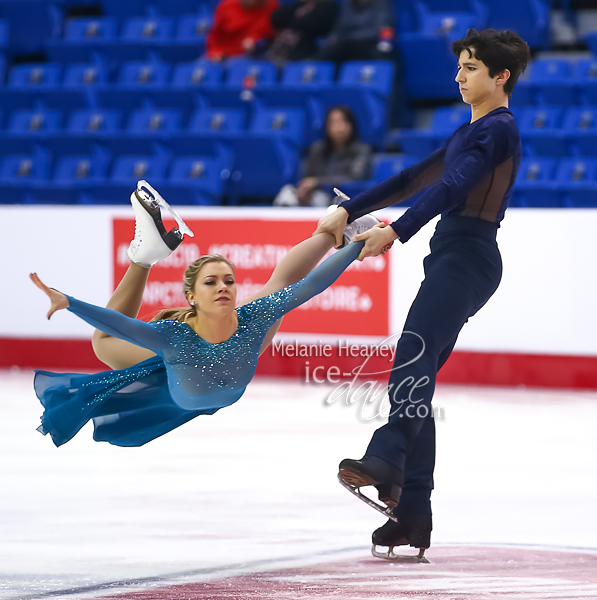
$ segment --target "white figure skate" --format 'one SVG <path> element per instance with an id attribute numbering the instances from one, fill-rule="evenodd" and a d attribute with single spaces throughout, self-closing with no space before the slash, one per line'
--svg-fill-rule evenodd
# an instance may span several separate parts
<path id="1" fill-rule="evenodd" d="M 144 180 L 140 180 L 130 198 L 136 217 L 134 238 L 131 242 L 127 254 L 130 261 L 148 269 L 157 262 L 166 258 L 182 243 L 184 234 L 194 237 L 193 233 L 180 217 L 152 186 Z M 167 232 L 162 221 L 160 208 L 164 208 L 176 221 L 178 226 Z"/>

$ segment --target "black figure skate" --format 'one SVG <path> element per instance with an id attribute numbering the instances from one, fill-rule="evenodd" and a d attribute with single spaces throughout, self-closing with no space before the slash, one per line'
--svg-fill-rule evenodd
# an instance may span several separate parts
<path id="1" fill-rule="evenodd" d="M 391 512 L 399 503 L 403 480 L 403 473 L 400 469 L 377 457 L 364 456 L 362 460 L 345 459 L 340 463 L 338 478 L 342 485 L 361 500 L 394 521 L 398 520 Z M 374 485 L 378 491 L 379 500 L 384 503 L 385 507 L 372 500 L 360 492 L 360 487 Z"/>
<path id="2" fill-rule="evenodd" d="M 372 553 L 375 557 L 396 562 L 423 563 L 429 563 L 428 559 L 424 557 L 425 550 L 430 547 L 430 539 L 432 527 L 432 515 L 401 515 L 396 520 L 389 520 L 372 534 Z M 420 549 L 418 555 L 399 555 L 394 553 L 394 546 L 407 545 Z M 386 552 L 377 551 L 377 546 L 389 547 Z"/>

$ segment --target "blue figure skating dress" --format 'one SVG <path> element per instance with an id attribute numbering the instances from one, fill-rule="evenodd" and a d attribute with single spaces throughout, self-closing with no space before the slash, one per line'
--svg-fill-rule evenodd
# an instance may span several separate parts
<path id="1" fill-rule="evenodd" d="M 66 443 L 92 418 L 94 425 L 94 439 L 120 446 L 140 446 L 166 433 L 199 415 L 211 414 L 238 401 L 254 375 L 261 346 L 268 331 L 275 322 L 285 314 L 329 287 L 358 255 L 364 242 L 350 244 L 327 259 L 303 280 L 237 308 L 238 328 L 228 340 L 216 344 L 205 341 L 187 324 L 179 321 L 165 320 L 147 323 L 124 315 L 116 311 L 91 305 L 67 296 L 70 305 L 67 309 L 103 332 L 153 351 L 156 356 L 128 368 L 92 374 L 64 374 L 36 371 L 34 381 L 35 391 L 45 409 L 38 430 L 44 435 L 49 433 L 56 447 Z"/>

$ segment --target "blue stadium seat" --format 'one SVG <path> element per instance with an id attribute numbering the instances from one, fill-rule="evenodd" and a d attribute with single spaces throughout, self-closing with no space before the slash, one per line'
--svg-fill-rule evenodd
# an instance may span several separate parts
<path id="1" fill-rule="evenodd" d="M 70 116 L 67 128 L 68 133 L 74 135 L 91 136 L 114 135 L 119 134 L 122 118 L 122 114 L 119 110 L 96 109 L 85 109 L 72 112 Z"/>
<path id="2" fill-rule="evenodd" d="M 180 128 L 182 114 L 180 110 L 172 109 L 146 109 L 134 110 L 131 115 L 127 129 L 127 133 L 133 135 L 143 135 L 160 136 L 175 134 Z"/>
<path id="3" fill-rule="evenodd" d="M 555 176 L 557 160 L 553 158 L 544 158 L 530 157 L 522 159 L 520 170 L 516 181 L 512 199 L 509 206 L 546 207 L 562 207 L 563 203 L 556 184 Z"/>
<path id="4" fill-rule="evenodd" d="M 569 109 L 566 114 L 564 122 L 564 130 L 567 136 L 572 137 L 572 142 L 577 151 L 584 156 L 597 156 L 597 107 L 588 107 Z"/>
<path id="5" fill-rule="evenodd" d="M 509 102 L 509 107 L 522 107 L 533 106 L 537 104 L 535 96 L 535 89 L 530 80 L 529 76 L 529 70 L 527 67 L 527 71 L 519 78 L 513 91 L 512 96 Z"/>
<path id="6" fill-rule="evenodd" d="M 155 156 L 147 155 L 145 156 L 123 156 L 115 159 L 110 178 L 110 182 L 118 184 L 131 185 L 134 187 L 138 179 L 146 179 L 156 183 L 164 181 L 167 163 L 167 159 L 160 156 Z"/>
<path id="7" fill-rule="evenodd" d="M 246 113 L 241 109 L 231 109 L 201 108 L 193 114 L 189 128 L 189 133 L 195 135 L 222 137 L 241 134 L 245 131 Z"/>
<path id="8" fill-rule="evenodd" d="M 201 61 L 181 64 L 177 65 L 174 71 L 172 82 L 172 87 L 178 89 L 213 88 L 219 88 L 222 80 L 222 69 L 221 65 L 207 61 Z"/>
<path id="9" fill-rule="evenodd" d="M 38 136 L 56 133 L 60 131 L 61 121 L 61 112 L 58 110 L 29 110 L 27 109 L 14 111 L 11 116 L 9 126 L 9 132 L 14 135 L 33 135 Z"/>
<path id="10" fill-rule="evenodd" d="M 305 115 L 303 109 L 293 108 L 267 108 L 257 105 L 249 129 L 251 135 L 280 138 L 292 143 L 298 147 L 302 147 L 304 143 Z"/>
<path id="11" fill-rule="evenodd" d="M 574 67 L 572 76 L 573 82 L 578 88 L 579 95 L 583 101 L 594 106 L 597 105 L 597 56 L 590 59 L 578 60 Z"/>
<path id="12" fill-rule="evenodd" d="M 173 161 L 170 174 L 167 180 L 167 185 L 175 185 L 192 189 L 194 193 L 191 199 L 193 204 L 214 205 L 221 204 L 221 198 L 223 191 L 223 183 L 230 175 L 230 164 L 226 164 L 220 159 L 198 156 L 185 156 L 177 158 Z"/>
<path id="13" fill-rule="evenodd" d="M 570 61 L 566 59 L 538 58 L 532 62 L 528 80 L 535 91 L 538 99 L 542 101 L 541 103 L 557 106 L 571 106 L 577 104 L 576 90 L 572 83 L 571 75 L 572 73 L 572 66 Z"/>
<path id="14" fill-rule="evenodd" d="M 122 41 L 132 43 L 157 44 L 169 41 L 172 35 L 173 25 L 173 20 L 169 17 L 134 17 L 126 20 L 121 37 Z"/>
<path id="15" fill-rule="evenodd" d="M 295 90 L 308 90 L 310 91 L 330 87 L 334 84 L 334 76 L 335 66 L 333 62 L 296 62 L 287 64 L 284 69 L 281 82 L 281 87 L 288 88 Z"/>
<path id="16" fill-rule="evenodd" d="M 60 71 L 61 71 L 60 65 L 56 64 L 36 63 L 16 66 L 12 70 L 9 81 L 9 87 L 12 89 L 23 89 L 30 90 L 36 88 L 45 89 L 56 88 L 59 84 Z"/>
<path id="17" fill-rule="evenodd" d="M 457 71 L 457 59 L 452 53 L 450 40 L 444 35 L 425 35 L 418 33 L 406 32 L 401 34 L 398 41 L 404 65 L 405 88 L 408 98 L 459 98 L 458 86 L 454 81 Z M 426 68 L 420 68 L 421 63 Z"/>
<path id="18" fill-rule="evenodd" d="M 240 89 L 247 87 L 251 88 L 270 87 L 275 86 L 277 75 L 277 68 L 275 64 L 267 61 L 261 61 L 240 59 L 229 62 L 227 82 L 226 80 L 225 86 L 229 88 Z"/>
<path id="19" fill-rule="evenodd" d="M 106 17 L 86 18 L 70 18 L 66 24 L 64 40 L 64 44 L 84 44 L 99 45 L 112 42 L 116 39 L 117 29 L 117 19 L 113 17 Z"/>
<path id="20" fill-rule="evenodd" d="M 6 66 L 6 60 L 4 54 L 0 52 L 0 87 L 2 87 L 4 83 L 4 78 Z"/>
<path id="21" fill-rule="evenodd" d="M 83 186 L 100 184 L 105 182 L 109 163 L 109 154 L 97 148 L 93 155 L 65 156 L 59 159 L 54 172 L 53 181 L 54 185 L 67 187 L 72 186 Z"/>
<path id="22" fill-rule="evenodd" d="M 47 182 L 49 175 L 50 157 L 48 152 L 37 146 L 30 154 L 12 155 L 5 156 L 0 164 L 0 184 L 15 186 L 21 186 L 40 185 Z"/>
<path id="23" fill-rule="evenodd" d="M 89 64 L 73 64 L 66 67 L 63 84 L 64 87 L 73 88 L 81 88 L 105 85 L 108 81 L 106 71 L 101 64 L 87 63 Z"/>
<path id="24" fill-rule="evenodd" d="M 419 22 L 419 32 L 423 35 L 445 35 L 451 41 L 465 36 L 467 29 L 474 27 L 480 29 L 484 28 L 487 21 L 487 9 L 484 3 L 480 2 L 472 2 L 468 10 L 459 10 L 455 7 L 446 6 L 440 9 L 438 5 L 432 8 L 425 2 L 415 2 L 415 8 Z"/>
<path id="25" fill-rule="evenodd" d="M 388 115 L 389 97 L 391 93 L 395 67 L 393 63 L 382 61 L 376 62 L 353 61 L 344 63 L 341 69 L 338 84 L 332 88 L 320 90 L 324 108 L 328 110 L 337 104 L 348 104 L 354 112 L 358 121 L 361 139 L 367 143 L 375 145 L 381 144 L 388 128 Z"/>
<path id="26" fill-rule="evenodd" d="M 124 63 L 120 71 L 118 83 L 120 87 L 144 89 L 149 88 L 163 88 L 166 84 L 170 68 L 167 63 L 152 61 L 143 62 L 141 61 L 133 61 Z"/>
<path id="27" fill-rule="evenodd" d="M 249 134 L 229 135 L 225 140 L 234 155 L 234 165 L 229 187 L 232 204 L 240 196 L 275 195 L 283 185 L 289 182 L 295 177 L 300 156 L 304 132 L 304 112 L 300 109 L 269 109 L 257 104 L 249 129 Z"/>
<path id="28" fill-rule="evenodd" d="M 339 75 L 338 86 L 344 88 L 352 89 L 356 88 L 375 92 L 381 96 L 387 98 L 391 93 L 395 69 L 394 63 L 387 61 L 348 61 L 343 64 Z"/>
<path id="29" fill-rule="evenodd" d="M 208 33 L 212 24 L 212 15 L 205 5 L 201 5 L 200 11 L 196 14 L 188 14 L 180 17 L 176 31 L 176 41 L 184 43 L 194 43 L 203 45 L 205 37 Z"/>
<path id="30" fill-rule="evenodd" d="M 427 156 L 440 147 L 444 140 L 446 139 L 462 124 L 470 121 L 470 108 L 465 105 L 455 107 L 450 107 L 440 108 L 435 111 L 432 120 L 431 128 L 423 129 L 402 130 L 396 139 L 401 145 L 402 149 L 405 154 L 418 157 L 421 159 Z"/>
<path id="31" fill-rule="evenodd" d="M 561 161 L 557 172 L 557 185 L 564 197 L 566 206 L 579 207 L 597 207 L 597 159 L 593 158 L 575 158 Z"/>
<path id="32" fill-rule="evenodd" d="M 567 138 L 562 127 L 562 109 L 558 107 L 527 107 L 516 112 L 516 118 L 522 139 L 523 148 L 527 145 L 536 156 L 555 157 L 569 156 L 571 139 Z"/>
<path id="33" fill-rule="evenodd" d="M 226 141 L 234 155 L 234 166 L 229 187 L 231 200 L 234 205 L 240 196 L 266 195 L 275 195 L 283 185 L 295 179 L 300 156 L 299 152 L 295 144 L 289 143 L 285 139 L 252 135 L 254 136 L 231 137 Z"/>
<path id="34" fill-rule="evenodd" d="M 542 0 L 518 0 L 514 2 L 504 2 L 504 0 L 485 0 L 489 13 L 487 26 L 496 30 L 513 29 L 532 47 L 539 47 L 548 49 L 550 40 L 549 31 L 549 3 Z"/>
<path id="35" fill-rule="evenodd" d="M 323 89 L 331 89 L 334 85 L 334 78 L 335 64 L 330 62 L 299 62 L 295 63 L 287 63 L 279 86 L 255 89 L 254 96 L 264 105 L 270 107 L 300 108 L 304 110 L 306 115 L 305 132 L 305 143 L 311 143 L 320 138 L 325 114 L 320 92 Z"/>

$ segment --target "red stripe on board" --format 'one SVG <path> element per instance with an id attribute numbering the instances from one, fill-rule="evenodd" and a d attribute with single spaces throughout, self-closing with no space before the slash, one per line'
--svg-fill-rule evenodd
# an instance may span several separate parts
<path id="1" fill-rule="evenodd" d="M 460 384 L 544 387 L 586 389 L 597 389 L 597 357 L 468 352 L 455 351 L 438 375 L 438 382 Z M 99 371 L 107 368 L 95 356 L 88 340 L 0 338 L 0 369 L 13 367 L 46 369 Z M 316 356 L 317 352 L 312 346 L 307 356 L 290 356 L 279 348 L 274 353 L 271 347 L 260 359 L 256 374 L 270 376 L 282 376 L 313 380 L 315 375 L 320 380 L 330 375 L 341 380 L 352 379 L 354 370 L 364 365 L 365 358 L 358 356 L 346 356 L 346 351 L 341 354 L 335 345 L 328 356 Z M 392 364 L 388 358 L 373 356 L 366 362 L 361 375 L 366 379 L 387 380 Z"/>

